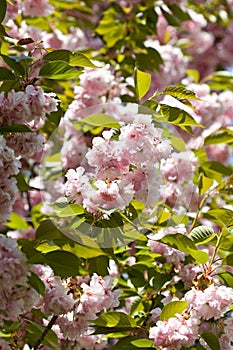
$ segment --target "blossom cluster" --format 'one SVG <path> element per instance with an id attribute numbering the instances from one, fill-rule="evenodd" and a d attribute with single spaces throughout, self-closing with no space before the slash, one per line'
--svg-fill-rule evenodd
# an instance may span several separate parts
<path id="1" fill-rule="evenodd" d="M 219 286 L 212 284 L 204 290 L 193 288 L 185 294 L 184 298 L 188 303 L 188 309 L 181 315 L 176 313 L 176 316 L 163 321 L 158 321 L 155 326 L 150 328 L 150 333 L 149 337 L 153 339 L 156 346 L 160 346 L 167 349 L 180 349 L 184 346 L 187 347 L 191 347 L 199 337 L 203 329 L 203 321 L 212 319 L 219 320 L 229 308 L 233 302 L 233 292 L 231 288 L 221 285 Z M 230 344 L 232 339 L 228 331 L 228 325 L 232 323 L 231 318 L 226 321 L 226 325 L 224 329 L 225 334 L 221 336 L 222 340 L 226 344 L 221 348 L 225 349 L 225 346 L 228 345 L 228 349 L 232 348 Z"/>
<path id="2" fill-rule="evenodd" d="M 130 124 L 123 125 L 120 130 L 120 134 L 117 140 L 111 139 L 113 135 L 113 130 L 109 131 L 104 131 L 102 137 L 95 137 L 93 140 L 93 147 L 86 153 L 86 157 L 90 170 L 86 174 L 84 168 L 80 167 L 75 170 L 71 169 L 66 173 L 67 181 L 65 184 L 65 193 L 69 200 L 78 204 L 82 204 L 86 210 L 92 213 L 97 213 L 100 207 L 106 210 L 125 209 L 134 197 L 144 203 L 147 207 L 158 201 L 161 181 L 158 169 L 158 165 L 161 160 L 168 158 L 172 148 L 168 139 L 162 136 L 162 129 L 154 127 L 150 116 L 138 114 Z"/>
<path id="3" fill-rule="evenodd" d="M 110 276 L 101 277 L 95 273 L 91 275 L 71 277 L 63 280 L 59 277 L 54 275 L 53 271 L 48 265 L 35 265 L 30 268 L 38 274 L 45 285 L 45 296 L 38 299 L 34 306 L 42 311 L 45 315 L 57 315 L 56 323 L 53 328 L 62 344 L 67 347 L 73 345 L 91 349 L 99 350 L 104 349 L 107 343 L 105 338 L 100 335 L 93 335 L 94 330 L 91 325 L 91 320 L 95 320 L 99 314 L 106 310 L 111 310 L 115 308 L 119 305 L 119 296 L 122 291 L 118 289 L 112 290 L 113 286 L 114 278 Z"/>
<path id="4" fill-rule="evenodd" d="M 31 310 L 34 304 L 38 299 L 38 293 L 29 285 L 28 280 L 30 273 L 26 264 L 26 257 L 18 247 L 16 240 L 0 235 L 0 258 L 1 262 L 0 273 L 1 284 L 0 282 L 1 310 L 0 323 L 2 325 L 4 321 L 17 321 L 19 316 Z"/>
<path id="5" fill-rule="evenodd" d="M 5 92 L 1 92 L 0 97 L 0 126 L 4 125 L 7 126 L 20 124 L 24 124 L 29 125 L 32 127 L 36 127 L 41 121 L 45 119 L 46 114 L 50 114 L 52 112 L 57 110 L 57 100 L 53 97 L 57 96 L 53 93 L 45 93 L 42 88 L 38 86 L 28 85 L 25 89 L 25 91 L 18 91 L 10 90 L 6 97 Z"/>
<path id="6" fill-rule="evenodd" d="M 9 217 L 12 211 L 12 207 L 16 198 L 17 188 L 16 183 L 16 179 L 11 176 L 17 175 L 21 166 L 20 162 L 15 157 L 13 149 L 12 149 L 6 145 L 6 141 L 3 136 L 0 136 L 0 172 L 6 176 L 1 176 L 0 184 L 1 200 L 1 207 L 0 222 L 6 221 Z"/>

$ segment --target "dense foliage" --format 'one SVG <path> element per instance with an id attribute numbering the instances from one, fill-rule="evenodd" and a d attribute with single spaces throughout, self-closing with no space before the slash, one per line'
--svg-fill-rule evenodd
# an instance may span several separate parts
<path id="1" fill-rule="evenodd" d="M 0 0 L 0 211 L 0 349 L 122 350 L 145 349 L 233 349 L 233 181 L 232 168 L 233 124 L 233 46 L 233 0 L 99 0 Z"/>

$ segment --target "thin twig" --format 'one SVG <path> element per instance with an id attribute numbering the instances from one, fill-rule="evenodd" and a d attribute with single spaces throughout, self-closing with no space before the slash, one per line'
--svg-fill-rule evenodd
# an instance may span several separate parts
<path id="1" fill-rule="evenodd" d="M 36 342 L 35 347 L 34 345 L 34 350 L 40 349 L 39 348 L 40 344 L 41 344 L 48 333 L 49 331 L 55 323 L 58 317 L 57 315 L 54 315 L 49 322 L 47 326 L 41 335 Z"/>

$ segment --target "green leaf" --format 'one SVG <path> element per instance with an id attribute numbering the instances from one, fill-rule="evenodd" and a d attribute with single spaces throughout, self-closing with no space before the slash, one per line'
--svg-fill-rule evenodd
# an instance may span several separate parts
<path id="1" fill-rule="evenodd" d="M 86 246 L 79 244 L 75 243 L 74 245 L 68 244 L 63 245 L 63 249 L 66 251 L 69 251 L 74 254 L 78 257 L 81 257 L 85 259 L 89 259 L 101 256 L 106 256 L 107 254 L 102 250 L 96 246 L 97 247 L 92 247 Z"/>
<path id="2" fill-rule="evenodd" d="M 152 48 L 146 48 L 146 53 L 141 53 L 135 54 L 136 58 L 136 64 L 139 69 L 143 71 L 148 70 L 153 72 L 154 70 L 158 70 L 160 65 L 163 64 L 163 61 L 161 56 L 158 51 Z"/>
<path id="3" fill-rule="evenodd" d="M 50 122 L 51 121 L 57 128 L 60 123 L 61 118 L 63 115 L 63 111 L 61 107 L 59 106 L 58 105 L 57 111 L 54 111 L 49 114 L 46 115 Z"/>
<path id="4" fill-rule="evenodd" d="M 3 25 L 1 23 L 0 25 L 0 38 L 4 38 L 6 35 L 6 37 L 10 37 L 6 32 L 6 31 Z"/>
<path id="5" fill-rule="evenodd" d="M 169 86 L 165 88 L 161 94 L 166 94 L 179 99 L 196 100 L 200 100 L 193 91 L 187 89 L 187 88 L 180 86 Z"/>
<path id="6" fill-rule="evenodd" d="M 46 78 L 58 80 L 64 80 L 73 79 L 79 76 L 80 75 L 80 71 L 79 71 L 67 63 L 62 61 L 53 61 L 46 64 L 41 68 L 39 72 L 39 76 Z"/>
<path id="7" fill-rule="evenodd" d="M 112 6 L 104 12 L 104 16 L 103 17 L 99 23 L 97 28 L 96 30 L 97 34 L 103 36 L 103 40 L 106 42 L 106 46 L 109 48 L 113 47 L 119 41 L 125 39 L 126 33 L 126 23 L 120 21 L 114 8 Z"/>
<path id="8" fill-rule="evenodd" d="M 44 56 L 44 60 L 51 61 L 64 61 L 68 63 L 69 63 L 70 57 L 72 54 L 72 52 L 68 50 L 63 50 L 63 49 L 61 50 L 55 50 L 51 52 L 50 52 Z"/>
<path id="9" fill-rule="evenodd" d="M 163 274 L 156 271 L 155 270 L 153 278 L 151 279 L 150 284 L 151 285 L 158 291 L 160 291 L 162 287 L 163 287 L 166 282 L 171 281 L 172 277 L 172 275 L 168 274 Z"/>
<path id="10" fill-rule="evenodd" d="M 223 258 L 222 265 L 224 265 L 233 266 L 233 253 L 228 254 L 224 259 Z"/>
<path id="11" fill-rule="evenodd" d="M 160 318 L 163 321 L 175 316 L 178 312 L 178 314 L 182 314 L 182 313 L 188 306 L 188 302 L 186 301 L 173 301 L 165 305 L 161 313 Z"/>
<path id="12" fill-rule="evenodd" d="M 43 296 L 45 296 L 45 286 L 43 282 L 35 273 L 31 272 L 31 274 L 28 278 L 29 283 L 37 292 Z"/>
<path id="13" fill-rule="evenodd" d="M 200 74 L 198 70 L 192 69 L 186 69 L 186 71 L 187 75 L 191 77 L 193 79 L 194 83 L 198 83 L 200 79 Z"/>
<path id="14" fill-rule="evenodd" d="M 4 20 L 6 12 L 6 0 L 0 0 L 0 23 Z"/>
<path id="15" fill-rule="evenodd" d="M 85 67 L 94 68 L 100 68 L 94 64 L 83 54 L 79 52 L 74 52 L 70 57 L 70 62 L 69 60 L 70 65 L 75 66 Z"/>
<path id="16" fill-rule="evenodd" d="M 131 341 L 131 344 L 137 348 L 141 348 L 145 349 L 147 348 L 151 349 L 149 348 L 154 348 L 154 344 L 151 340 L 147 339 L 136 339 Z"/>
<path id="17" fill-rule="evenodd" d="M 232 173 L 231 169 L 220 163 L 215 161 L 206 161 L 202 163 L 201 162 L 200 171 L 202 171 L 203 172 L 205 176 L 213 179 L 219 182 L 221 182 L 223 176 L 230 176 Z"/>
<path id="18" fill-rule="evenodd" d="M 91 274 L 96 273 L 101 276 L 105 276 L 108 275 L 109 259 L 107 255 L 104 255 L 100 256 L 89 259 L 88 264 L 89 262 L 88 271 Z"/>
<path id="19" fill-rule="evenodd" d="M 164 129 L 163 132 L 163 136 L 167 137 L 171 143 L 172 146 L 176 149 L 181 152 L 184 152 L 186 149 L 186 145 L 184 141 L 179 137 L 177 137 L 168 129 Z"/>
<path id="20" fill-rule="evenodd" d="M 27 184 L 27 182 L 25 180 L 24 176 L 21 172 L 19 173 L 15 176 L 17 183 L 18 190 L 22 192 L 25 191 L 32 190 L 33 188 Z"/>
<path id="21" fill-rule="evenodd" d="M 59 217 L 66 217 L 79 215 L 84 213 L 84 207 L 78 204 L 69 204 L 69 205 L 64 208 L 63 208 L 57 213 L 55 214 Z"/>
<path id="22" fill-rule="evenodd" d="M 16 72 L 23 76 L 25 74 L 25 70 L 23 66 L 18 62 L 14 61 L 16 60 L 8 56 L 1 54 L 1 56 L 6 64 L 10 67 Z"/>
<path id="23" fill-rule="evenodd" d="M 197 249 L 194 243 L 191 239 L 184 235 L 179 233 L 175 234 L 169 234 L 165 236 L 160 240 L 161 242 L 169 245 L 174 248 L 186 253 L 190 255 L 198 262 L 204 264 L 209 260 L 209 255 L 206 253 L 202 251 L 197 250 Z"/>
<path id="24" fill-rule="evenodd" d="M 44 255 L 45 259 L 45 261 L 54 271 L 54 273 L 62 278 L 65 278 L 71 276 L 75 276 L 79 275 L 79 268 L 80 260 L 73 254 L 69 252 L 65 251 L 54 251 L 48 253 Z"/>
<path id="25" fill-rule="evenodd" d="M 233 274 L 229 273 L 231 272 L 225 271 L 220 271 L 218 274 L 218 276 L 221 282 L 222 283 L 227 286 L 231 288 L 233 288 Z"/>
<path id="26" fill-rule="evenodd" d="M 93 68 L 99 68 L 89 60 L 83 53 L 79 52 L 72 53 L 71 51 L 67 50 L 55 50 L 55 51 L 48 53 L 44 58 L 45 60 L 52 61 L 64 61 L 68 63 L 72 66 L 88 67 Z"/>
<path id="27" fill-rule="evenodd" d="M 7 224 L 7 228 L 8 227 L 15 230 L 21 230 L 28 229 L 28 224 L 21 216 L 14 212 L 11 215 Z"/>
<path id="28" fill-rule="evenodd" d="M 233 88 L 233 76 L 232 72 L 226 71 L 217 71 L 205 78 L 206 81 L 209 81 L 208 84 L 209 85 L 211 89 L 225 90 L 228 89 L 232 90 Z"/>
<path id="29" fill-rule="evenodd" d="M 51 220 L 45 220 L 41 222 L 37 229 L 36 234 L 36 239 L 39 240 L 54 240 L 58 239 L 59 240 L 64 238 L 64 237 L 59 229 L 55 226 Z"/>
<path id="30" fill-rule="evenodd" d="M 27 262 L 30 264 L 44 264 L 45 262 L 44 256 L 39 252 L 36 249 L 36 242 L 32 240 L 24 239 L 19 239 L 18 242 L 19 245 L 22 251 L 23 251 L 27 258 Z"/>
<path id="31" fill-rule="evenodd" d="M 209 346 L 212 350 L 221 350 L 220 344 L 218 339 L 215 334 L 214 334 L 211 332 L 206 331 L 202 333 L 201 332 L 201 336 Z"/>
<path id="32" fill-rule="evenodd" d="M 136 323 L 134 319 L 128 315 L 122 312 L 109 312 L 102 314 L 95 320 L 91 322 L 98 326 L 111 328 L 115 328 L 113 329 L 117 330 L 117 328 L 121 328 L 130 329 L 136 327 Z"/>
<path id="33" fill-rule="evenodd" d="M 214 180 L 207 177 L 202 173 L 201 172 L 198 184 L 199 190 L 200 191 L 200 195 L 202 195 L 208 191 L 213 184 L 213 182 Z"/>
<path id="34" fill-rule="evenodd" d="M 173 15 L 177 18 L 182 22 L 182 21 L 186 21 L 191 19 L 189 14 L 187 13 L 189 12 L 184 11 L 184 10 L 181 6 L 174 4 L 168 6 L 171 11 L 172 11 Z"/>
<path id="35" fill-rule="evenodd" d="M 204 145 L 217 144 L 225 143 L 230 144 L 228 143 L 233 143 L 233 131 L 227 128 L 223 127 L 218 130 L 214 132 L 205 138 Z"/>
<path id="36" fill-rule="evenodd" d="M 79 121 L 79 123 L 82 123 L 87 124 L 94 127 L 103 127 L 116 128 L 120 128 L 120 124 L 112 117 L 108 115 L 104 114 L 93 114 Z M 74 125 L 75 127 L 75 122 Z"/>
<path id="37" fill-rule="evenodd" d="M 32 131 L 28 126 L 21 124 L 14 124 L 16 125 L 2 126 L 0 128 L 0 133 L 4 133 L 11 132 L 11 133 L 18 132 L 32 132 Z"/>
<path id="38" fill-rule="evenodd" d="M 34 345 L 36 341 L 42 334 L 45 331 L 46 327 L 38 324 L 28 319 L 27 318 L 27 322 L 30 323 L 26 328 L 26 333 L 25 338 L 27 342 Z M 43 345 L 47 347 L 52 348 L 54 349 L 54 345 L 57 350 L 60 350 L 59 343 L 58 345 L 58 340 L 57 336 L 54 331 L 50 330 L 49 330 L 42 342 Z"/>
<path id="39" fill-rule="evenodd" d="M 151 76 L 149 73 L 143 72 L 138 69 L 135 69 L 134 77 L 136 90 L 137 95 L 140 100 L 148 91 L 150 87 L 151 81 Z"/>
<path id="40" fill-rule="evenodd" d="M 212 238 L 214 234 L 214 231 L 212 227 L 206 226 L 203 225 L 195 228 L 190 232 L 189 237 L 195 244 L 199 243 L 203 243 L 202 242 Z"/>
<path id="41" fill-rule="evenodd" d="M 8 69 L 3 67 L 0 67 L 0 81 L 2 81 L 15 80 L 16 78 L 14 74 Z"/>
<path id="42" fill-rule="evenodd" d="M 233 225 L 233 211 L 229 209 L 226 209 L 221 208 L 217 209 L 212 209 L 207 212 L 208 213 L 203 214 L 204 217 L 218 224 L 219 226 L 224 227 L 232 227 Z"/>
<path id="43" fill-rule="evenodd" d="M 165 11 L 163 7 L 161 7 L 161 10 L 164 17 L 167 21 L 169 25 L 170 25 L 175 27 L 180 25 L 180 21 L 178 17 L 177 17 L 173 14 L 171 14 L 166 11 Z"/>
<path id="44" fill-rule="evenodd" d="M 167 122 L 180 126 L 197 126 L 202 127 L 201 125 L 197 123 L 191 115 L 185 111 L 181 109 L 176 107 L 172 107 L 165 104 L 160 104 L 160 112 L 161 114 Z"/>
<path id="45" fill-rule="evenodd" d="M 153 341 L 152 341 L 148 339 L 140 338 L 140 339 L 135 336 L 128 336 L 121 339 L 112 347 L 111 346 L 111 350 L 127 350 L 148 349 L 154 349 L 155 347 Z"/>

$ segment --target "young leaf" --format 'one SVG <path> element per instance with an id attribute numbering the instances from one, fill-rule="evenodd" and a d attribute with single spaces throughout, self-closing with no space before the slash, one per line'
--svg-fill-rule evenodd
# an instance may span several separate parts
<path id="1" fill-rule="evenodd" d="M 39 72 L 39 76 L 41 76 L 45 78 L 59 80 L 65 80 L 77 78 L 80 74 L 80 71 L 79 71 L 67 63 L 62 61 L 53 61 L 48 63 L 43 66 L 42 67 Z"/>
<path id="2" fill-rule="evenodd" d="M 134 78 L 136 90 L 137 95 L 140 100 L 148 91 L 150 87 L 151 81 L 151 76 L 149 73 L 143 72 L 138 69 L 135 69 Z"/>
<path id="3" fill-rule="evenodd" d="M 19 215 L 17 213 L 13 212 L 11 215 L 7 224 L 7 228 L 8 227 L 15 230 L 20 230 L 27 229 L 28 227 L 28 223 Z"/>
<path id="4" fill-rule="evenodd" d="M 209 238 L 213 237 L 214 233 L 214 231 L 212 227 L 206 226 L 203 225 L 195 228 L 190 232 L 189 237 L 195 244 L 200 243 L 204 241 Z"/>
<path id="5" fill-rule="evenodd" d="M 178 314 L 182 314 L 182 313 L 188 306 L 188 302 L 186 301 L 173 301 L 165 305 L 161 313 L 160 318 L 163 321 L 175 316 L 178 312 Z"/>

